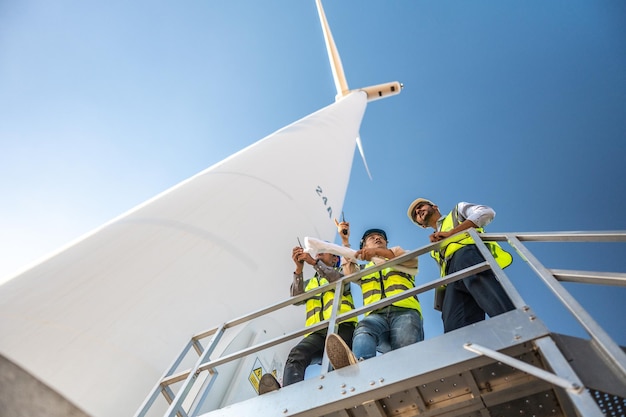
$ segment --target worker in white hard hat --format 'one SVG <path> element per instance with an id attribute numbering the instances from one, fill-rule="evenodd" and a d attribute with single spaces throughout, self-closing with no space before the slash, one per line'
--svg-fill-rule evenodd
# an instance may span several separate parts
<path id="1" fill-rule="evenodd" d="M 489 269 L 452 283 L 438 290 L 437 294 L 444 297 L 439 303 L 445 333 L 485 319 L 485 314 L 492 317 L 514 309 L 513 303 L 491 269 Z M 437 205 L 428 199 L 418 198 L 409 205 L 407 215 L 412 222 L 423 228 L 431 228 L 436 231 L 430 235 L 430 242 L 437 242 L 470 228 L 475 228 L 479 233 L 483 233 L 483 227 L 490 223 L 495 216 L 495 211 L 488 206 L 462 202 L 458 203 L 447 215 L 442 216 Z M 471 237 L 465 237 L 448 244 L 437 251 L 432 251 L 431 255 L 440 265 L 442 277 L 483 262 L 484 259 Z M 512 261 L 511 255 L 494 242 L 485 242 L 501 268 L 508 266 Z"/>

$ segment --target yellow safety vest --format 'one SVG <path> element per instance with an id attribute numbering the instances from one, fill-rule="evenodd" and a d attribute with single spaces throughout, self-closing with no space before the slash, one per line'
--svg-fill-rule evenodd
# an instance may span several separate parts
<path id="1" fill-rule="evenodd" d="M 467 245 L 475 244 L 474 240 L 470 237 L 466 237 L 449 244 L 438 251 L 431 251 L 431 255 L 439 264 L 441 268 L 441 276 L 446 276 L 447 263 L 455 252 Z M 497 242 L 484 242 L 500 267 L 505 268 L 512 263 L 512 255 L 502 249 Z M 444 218 L 440 231 L 444 232 L 451 230 L 460 224 L 458 217 L 458 208 L 456 207 Z M 476 228 L 477 233 L 483 233 L 483 228 Z"/>
<path id="2" fill-rule="evenodd" d="M 307 327 L 329 319 L 331 316 L 335 290 L 331 290 L 316 295 L 310 298 L 306 302 L 306 319 L 305 326 Z M 354 309 L 353 299 L 347 288 L 343 295 L 339 307 L 339 315 Z M 321 286 L 329 284 L 329 282 L 325 277 L 320 277 L 316 274 L 315 276 L 309 279 L 305 288 L 305 293 Z M 357 317 L 345 321 L 347 322 L 357 322 Z"/>
<path id="3" fill-rule="evenodd" d="M 384 298 L 393 296 L 407 290 L 414 288 L 414 276 L 408 274 L 394 269 L 393 267 L 389 267 L 377 272 L 363 276 L 361 279 L 361 284 L 364 305 L 368 305 L 378 301 Z M 416 295 L 394 302 L 392 305 L 399 307 L 414 309 L 421 313 L 421 306 Z M 370 262 L 364 267 L 367 268 L 375 265 L 374 262 Z"/>

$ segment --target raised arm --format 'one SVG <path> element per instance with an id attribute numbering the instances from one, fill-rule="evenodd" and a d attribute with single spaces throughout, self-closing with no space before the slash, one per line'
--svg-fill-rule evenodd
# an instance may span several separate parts
<path id="1" fill-rule="evenodd" d="M 290 295 L 293 297 L 304 293 L 304 287 L 303 272 L 304 260 L 300 259 L 303 252 L 302 248 L 298 246 L 292 249 L 292 258 L 296 266 L 295 270 L 293 274 L 293 279 L 290 288 Z"/>

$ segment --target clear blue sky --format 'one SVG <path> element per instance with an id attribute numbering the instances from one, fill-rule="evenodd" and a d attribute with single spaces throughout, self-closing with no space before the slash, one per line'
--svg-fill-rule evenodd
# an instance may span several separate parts
<path id="1" fill-rule="evenodd" d="M 335 92 L 313 0 L 166 2 L 161 1 L 105 2 L 10 0 L 0 3 L 0 188 L 3 200 L 0 219 L 0 281 L 39 258 L 270 133 L 332 102 Z M 504 1 L 326 0 L 324 5 L 351 88 L 398 80 L 406 86 L 400 96 L 369 104 L 360 130 L 373 181 L 369 180 L 357 153 L 344 209 L 353 231 L 353 245 L 366 227 L 386 228 L 391 244 L 413 249 L 426 243 L 428 233 L 412 225 L 405 216 L 407 204 L 420 195 L 435 200 L 444 211 L 463 200 L 493 206 L 498 215 L 487 231 L 626 230 L 625 210 L 626 66 L 626 3 L 620 0 L 590 1 Z M 569 244 L 552 251 L 539 244 L 545 265 L 552 268 L 626 271 L 625 244 L 605 245 L 588 255 L 586 245 Z M 575 284 L 567 286 L 610 334 L 626 346 L 624 289 Z M 580 335 L 518 258 L 510 271 L 524 298 L 554 330 Z M 441 324 L 430 293 L 423 295 L 427 338 L 441 333 Z M 437 273 L 434 261 L 423 258 L 418 282 L 432 279 Z"/>

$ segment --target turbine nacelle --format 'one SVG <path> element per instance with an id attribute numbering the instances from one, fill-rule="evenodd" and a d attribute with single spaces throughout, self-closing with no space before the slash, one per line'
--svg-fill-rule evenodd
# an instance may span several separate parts
<path id="1" fill-rule="evenodd" d="M 369 102 L 396 95 L 400 93 L 403 87 L 403 84 L 397 81 L 390 82 L 366 87 L 355 90 L 351 90 L 350 92 L 355 91 L 362 91 L 366 93 L 368 102 Z"/>

